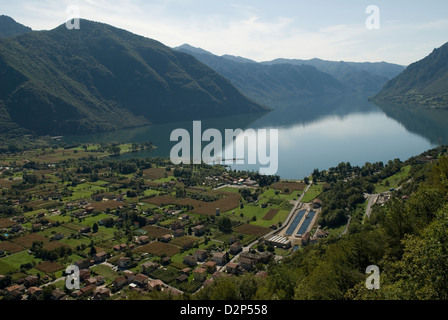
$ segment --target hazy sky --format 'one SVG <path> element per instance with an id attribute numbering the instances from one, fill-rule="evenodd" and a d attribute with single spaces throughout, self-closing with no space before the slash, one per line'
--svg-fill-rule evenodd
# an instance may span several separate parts
<path id="1" fill-rule="evenodd" d="M 304 59 L 319 58 L 328 60 L 363 61 L 385 61 L 407 65 L 423 58 L 448 41 L 448 1 L 444 0 L 409 1 L 397 0 L 316 0 L 312 1 L 292 0 L 240 0 L 236 1 L 210 0 L 61 0 L 0 0 L 0 14 L 8 15 L 35 30 L 47 30 L 52 29 L 65 22 L 69 16 L 65 10 L 70 6 L 76 6 L 79 10 L 81 18 L 107 23 L 159 41 L 172 47 L 187 43 L 207 50 L 219 55 L 228 54 L 246 57 L 258 61 L 265 61 L 277 58 L 293 58 Z M 368 29 L 365 22 L 371 14 L 366 14 L 366 8 L 370 5 L 378 6 L 380 16 L 380 29 Z"/>

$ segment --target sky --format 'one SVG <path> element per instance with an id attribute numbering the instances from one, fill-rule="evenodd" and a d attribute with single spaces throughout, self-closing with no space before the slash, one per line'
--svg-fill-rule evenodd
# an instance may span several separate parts
<path id="1" fill-rule="evenodd" d="M 0 14 L 7 15 L 34 30 L 50 30 L 66 22 L 71 17 L 68 8 L 76 8 L 80 18 L 106 23 L 161 42 L 170 47 L 175 47 L 187 43 L 219 55 L 229 54 L 259 61 L 269 61 L 277 58 L 300 59 L 318 58 L 335 61 L 376 62 L 385 61 L 406 66 L 427 56 L 435 49 L 448 42 L 448 1 L 442 0 L 387 0 L 316 0 L 312 1 L 294 0 L 148 0 L 13 0 L 0 0 Z M 375 10 L 365 10 L 371 5 L 375 6 Z"/>

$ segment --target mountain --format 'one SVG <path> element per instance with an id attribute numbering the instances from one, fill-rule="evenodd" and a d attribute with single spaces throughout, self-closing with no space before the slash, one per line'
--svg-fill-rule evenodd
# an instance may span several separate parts
<path id="1" fill-rule="evenodd" d="M 431 54 L 422 60 L 411 65 L 401 74 L 387 83 L 384 88 L 374 99 L 376 102 L 420 106 L 434 108 L 448 109 L 448 43 L 439 48 L 434 50 Z"/>
<path id="2" fill-rule="evenodd" d="M 0 121 L 12 128 L 20 127 L 39 134 L 64 135 L 90 133 L 144 125 L 150 123 L 158 123 L 182 120 L 192 120 L 246 113 L 266 111 L 268 109 L 251 101 L 243 95 L 226 79 L 188 54 L 175 51 L 159 42 L 104 24 L 81 19 L 81 29 L 68 30 L 64 24 L 50 31 L 35 31 L 11 38 L 0 39 Z M 2 125 L 0 131 L 7 132 Z"/>
<path id="3" fill-rule="evenodd" d="M 347 88 L 340 82 L 328 74 L 321 72 L 314 67 L 301 65 L 281 64 L 264 65 L 245 58 L 229 56 L 228 55 L 220 57 L 212 54 L 202 49 L 192 47 L 188 45 L 184 45 L 174 49 L 192 55 L 200 61 L 216 71 L 223 76 L 231 81 L 243 94 L 256 101 L 274 107 L 277 101 L 302 98 L 318 97 L 328 95 L 338 95 L 347 92 Z"/>
<path id="4" fill-rule="evenodd" d="M 21 24 L 16 22 L 15 20 L 8 16 L 2 15 L 0 17 L 0 38 L 4 38 L 14 36 L 20 35 L 32 31 L 32 29 Z"/>
<path id="5" fill-rule="evenodd" d="M 405 67 L 398 65 L 384 62 L 376 63 L 361 63 L 340 61 L 340 62 L 329 61 L 318 59 L 305 60 L 295 59 L 277 59 L 272 61 L 264 62 L 262 63 L 267 65 L 278 64 L 309 65 L 318 69 L 318 70 L 329 74 L 342 83 L 353 92 L 371 94 L 375 94 L 382 90 L 387 81 L 393 78 L 403 71 Z"/>

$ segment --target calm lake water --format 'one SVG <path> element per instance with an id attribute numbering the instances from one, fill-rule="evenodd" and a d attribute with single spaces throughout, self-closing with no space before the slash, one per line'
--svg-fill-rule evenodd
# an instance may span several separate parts
<path id="1" fill-rule="evenodd" d="M 221 131 L 224 140 L 224 129 L 279 129 L 278 150 L 278 175 L 284 179 L 301 179 L 308 175 L 316 168 L 323 170 L 336 166 L 339 162 L 349 162 L 353 165 L 362 165 L 368 162 L 386 161 L 398 158 L 403 160 L 435 147 L 440 143 L 448 144 L 448 112 L 423 110 L 418 108 L 377 106 L 369 102 L 366 97 L 340 97 L 331 99 L 297 100 L 276 102 L 274 111 L 260 115 L 247 115 L 214 119 L 202 120 L 202 132 L 209 128 L 215 128 Z M 170 141 L 171 131 L 180 128 L 188 130 L 192 136 L 193 122 L 178 122 L 86 136 L 64 137 L 67 142 L 97 143 L 104 142 L 152 142 L 159 148 L 150 151 L 121 155 L 121 160 L 137 157 L 169 157 L 171 149 L 178 143 Z M 257 171 L 260 167 L 256 165 L 231 165 L 231 168 Z M 248 151 L 255 146 L 250 145 Z M 203 148 L 209 143 L 203 143 Z"/>

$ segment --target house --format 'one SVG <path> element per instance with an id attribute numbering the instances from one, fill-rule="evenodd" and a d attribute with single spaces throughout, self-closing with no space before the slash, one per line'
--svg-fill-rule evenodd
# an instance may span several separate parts
<path id="1" fill-rule="evenodd" d="M 15 284 L 5 289 L 6 293 L 7 296 L 11 296 L 15 297 L 19 296 L 24 293 L 26 289 L 24 285 Z"/>
<path id="2" fill-rule="evenodd" d="M 37 232 L 42 230 L 42 224 L 40 223 L 34 223 L 36 224 L 32 224 L 32 232 Z"/>
<path id="3" fill-rule="evenodd" d="M 126 278 L 128 283 L 130 283 L 134 280 L 135 274 L 131 271 L 125 271 L 124 273 L 124 277 Z"/>
<path id="4" fill-rule="evenodd" d="M 142 236 L 138 237 L 138 244 L 142 245 L 147 244 L 150 242 L 150 238 L 147 236 Z"/>
<path id="5" fill-rule="evenodd" d="M 270 252 L 263 252 L 259 254 L 260 260 L 259 258 L 259 262 L 266 264 L 268 264 L 274 256 L 274 254 Z"/>
<path id="6" fill-rule="evenodd" d="M 56 233 L 54 236 L 54 238 L 56 241 L 60 240 L 64 238 L 64 235 L 61 233 Z"/>
<path id="7" fill-rule="evenodd" d="M 301 241 L 302 239 L 302 245 L 304 246 L 308 244 L 309 244 L 310 240 L 311 237 L 309 232 L 307 232 L 302 236 Z"/>
<path id="8" fill-rule="evenodd" d="M 235 263 L 231 262 L 226 264 L 226 269 L 227 273 L 232 274 L 236 274 L 241 272 L 241 269 L 239 265 Z"/>
<path id="9" fill-rule="evenodd" d="M 161 280 L 151 280 L 148 284 L 148 289 L 151 291 L 160 291 L 162 288 L 164 284 L 163 283 Z"/>
<path id="10" fill-rule="evenodd" d="M 29 275 L 24 279 L 24 283 L 25 287 L 29 288 L 32 287 L 37 286 L 39 282 L 39 278 L 36 276 Z"/>
<path id="11" fill-rule="evenodd" d="M 193 226 L 192 230 L 195 236 L 199 237 L 203 235 L 205 232 L 205 226 L 203 225 L 199 225 L 194 227 Z"/>
<path id="12" fill-rule="evenodd" d="M 90 259 L 82 259 L 84 260 L 79 260 L 74 263 L 79 269 L 88 269 L 91 265 Z"/>
<path id="13" fill-rule="evenodd" d="M 79 272 L 79 274 L 80 280 L 85 281 L 90 278 L 91 272 L 90 270 L 86 269 L 81 269 Z"/>
<path id="14" fill-rule="evenodd" d="M 188 280 L 188 276 L 185 274 L 184 274 L 180 275 L 180 276 L 176 278 L 176 281 L 181 282 L 179 283 L 186 282 Z"/>
<path id="15" fill-rule="evenodd" d="M 241 257 L 239 260 L 239 264 L 243 269 L 247 270 L 251 270 L 253 269 L 255 265 L 255 261 L 254 260 L 249 258 Z"/>
<path id="16" fill-rule="evenodd" d="M 206 279 L 207 274 L 207 270 L 204 268 L 201 267 L 196 269 L 193 272 L 194 276 L 194 280 L 201 282 L 204 282 Z"/>
<path id="17" fill-rule="evenodd" d="M 218 253 L 214 253 L 213 258 L 212 260 L 216 262 L 219 265 L 224 265 L 226 263 L 227 259 L 227 254 L 224 252 L 216 252 Z"/>
<path id="18" fill-rule="evenodd" d="M 133 282 L 139 286 L 142 287 L 146 287 L 149 281 L 149 277 L 143 274 L 137 274 L 134 278 Z"/>
<path id="19" fill-rule="evenodd" d="M 80 290 L 84 296 L 87 296 L 92 294 L 96 288 L 97 287 L 93 284 L 91 284 L 89 285 L 84 287 L 80 289 Z"/>
<path id="20" fill-rule="evenodd" d="M 190 255 L 188 255 L 184 257 L 183 262 L 185 265 L 192 266 L 196 266 L 197 264 L 197 260 L 194 256 Z"/>
<path id="21" fill-rule="evenodd" d="M 167 234 L 165 235 L 160 238 L 159 237 L 159 241 L 167 243 L 167 242 L 171 241 L 172 237 L 171 234 Z"/>
<path id="22" fill-rule="evenodd" d="M 237 243 L 232 244 L 229 249 L 229 253 L 233 255 L 236 255 L 242 251 L 242 244 L 241 246 L 240 242 L 235 242 Z"/>
<path id="23" fill-rule="evenodd" d="M 54 290 L 53 290 L 51 295 L 50 300 L 61 300 L 66 296 L 65 292 L 58 288 Z"/>
<path id="24" fill-rule="evenodd" d="M 162 265 L 163 265 L 165 266 L 170 264 L 171 262 L 171 258 L 169 257 L 165 257 L 161 259 L 161 261 Z"/>
<path id="25" fill-rule="evenodd" d="M 214 261 L 208 261 L 202 265 L 206 268 L 206 269 L 208 273 L 214 273 L 216 270 L 216 264 L 218 264 Z"/>
<path id="26" fill-rule="evenodd" d="M 107 259 L 107 253 L 103 251 L 98 253 L 96 253 L 93 257 L 96 264 L 97 262 L 97 264 L 105 262 Z"/>
<path id="27" fill-rule="evenodd" d="M 91 227 L 85 227 L 81 229 L 80 230 L 79 232 L 83 234 L 90 233 L 91 231 Z"/>
<path id="28" fill-rule="evenodd" d="M 323 203 L 322 202 L 320 199 L 317 198 L 313 200 L 313 208 L 316 209 L 321 208 Z"/>
<path id="29" fill-rule="evenodd" d="M 267 275 L 267 272 L 263 270 L 264 271 L 259 271 L 255 276 L 262 279 L 266 279 Z"/>
<path id="30" fill-rule="evenodd" d="M 80 299 L 83 295 L 83 294 L 81 290 L 76 290 L 72 292 L 71 291 L 70 296 L 76 299 Z"/>
<path id="31" fill-rule="evenodd" d="M 113 284 L 114 288 L 119 289 L 123 288 L 127 283 L 127 279 L 123 276 L 118 276 L 120 277 L 115 278 L 113 282 Z"/>
<path id="32" fill-rule="evenodd" d="M 147 274 L 157 269 L 160 265 L 158 263 L 150 261 L 147 261 L 141 265 L 142 273 L 146 273 Z"/>
<path id="33" fill-rule="evenodd" d="M 99 275 L 100 276 L 97 276 L 95 277 L 96 281 L 96 285 L 99 286 L 105 284 L 105 279 L 104 277 Z"/>
<path id="34" fill-rule="evenodd" d="M 208 257 L 208 254 L 206 250 L 198 249 L 193 254 L 197 261 L 201 261 L 201 262 L 205 261 Z"/>
<path id="35" fill-rule="evenodd" d="M 37 287 L 30 287 L 28 290 L 28 294 L 29 296 L 33 296 L 37 297 L 41 295 L 43 291 L 41 288 Z"/>
<path id="36" fill-rule="evenodd" d="M 94 292 L 93 299 L 96 300 L 104 300 L 110 297 L 111 292 L 110 289 L 103 287 L 99 288 L 97 288 Z"/>
<path id="37" fill-rule="evenodd" d="M 181 220 L 184 221 L 191 219 L 189 218 L 191 217 L 187 214 L 183 214 L 181 217 Z"/>
<path id="38" fill-rule="evenodd" d="M 175 238 L 177 238 L 181 237 L 185 235 L 185 233 L 184 229 L 177 229 L 173 231 L 173 234 Z"/>
<path id="39" fill-rule="evenodd" d="M 122 269 L 127 268 L 131 262 L 131 258 L 127 257 L 120 257 L 117 262 L 119 268 Z"/>
<path id="40" fill-rule="evenodd" d="M 114 245 L 113 248 L 114 251 L 121 251 L 121 249 L 120 245 Z"/>
<path id="41" fill-rule="evenodd" d="M 87 286 L 92 285 L 96 285 L 97 280 L 94 278 L 89 278 L 85 280 L 85 283 Z"/>
<path id="42" fill-rule="evenodd" d="M 191 268 L 185 268 L 180 271 L 180 272 L 185 275 L 189 275 L 191 271 Z"/>

